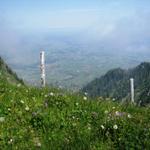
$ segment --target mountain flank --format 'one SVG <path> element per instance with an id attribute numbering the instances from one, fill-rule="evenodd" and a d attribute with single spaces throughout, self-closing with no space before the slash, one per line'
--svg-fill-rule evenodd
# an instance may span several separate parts
<path id="1" fill-rule="evenodd" d="M 114 99 L 115 100 L 121 101 L 130 100 L 130 78 L 134 78 L 135 84 L 135 99 L 138 104 L 142 105 L 146 105 L 150 103 L 150 63 L 148 62 L 144 62 L 134 68 L 126 70 L 124 70 L 120 68 L 114 69 L 109 71 L 104 75 L 99 78 L 94 79 L 93 81 L 89 83 L 80 91 L 85 92 L 86 92 L 92 97 L 109 97 Z"/>
<path id="2" fill-rule="evenodd" d="M 6 82 L 10 83 L 17 84 L 19 83 L 24 84 L 23 80 L 18 77 L 16 73 L 12 71 L 12 70 L 4 61 L 0 56 L 0 81 Z"/>

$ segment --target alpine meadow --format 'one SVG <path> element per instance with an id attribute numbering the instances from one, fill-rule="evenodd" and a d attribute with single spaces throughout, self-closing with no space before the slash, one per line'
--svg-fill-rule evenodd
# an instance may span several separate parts
<path id="1" fill-rule="evenodd" d="M 68 0 L 35 0 L 6 0 L 0 2 L 0 150 L 35 150 L 39 149 L 44 150 L 145 150 L 150 150 L 150 39 L 150 2 L 146 0 L 81 0 L 72 1 Z"/>

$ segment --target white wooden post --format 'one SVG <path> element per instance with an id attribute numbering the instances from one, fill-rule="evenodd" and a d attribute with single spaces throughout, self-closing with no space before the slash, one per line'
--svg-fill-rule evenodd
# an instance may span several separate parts
<path id="1" fill-rule="evenodd" d="M 45 53 L 46 52 L 42 51 L 40 53 L 40 62 L 41 76 L 41 83 L 42 87 L 45 87 L 46 83 L 45 74 Z"/>
<path id="2" fill-rule="evenodd" d="M 132 77 L 130 80 L 131 92 L 131 102 L 134 103 L 134 79 Z"/>

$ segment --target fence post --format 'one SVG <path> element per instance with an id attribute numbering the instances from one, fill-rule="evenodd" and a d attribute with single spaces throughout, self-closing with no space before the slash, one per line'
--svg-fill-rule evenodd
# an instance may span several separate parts
<path id="1" fill-rule="evenodd" d="M 45 53 L 46 52 L 42 51 L 40 53 L 40 62 L 41 76 L 41 86 L 44 87 L 45 87 L 46 83 L 45 74 Z"/>
<path id="2" fill-rule="evenodd" d="M 131 102 L 134 103 L 134 79 L 132 77 L 130 80 L 131 92 Z"/>

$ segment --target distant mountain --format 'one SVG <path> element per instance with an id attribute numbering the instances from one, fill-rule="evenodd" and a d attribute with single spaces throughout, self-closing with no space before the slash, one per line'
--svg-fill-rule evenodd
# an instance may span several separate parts
<path id="1" fill-rule="evenodd" d="M 24 84 L 23 80 L 22 80 L 19 78 L 18 77 L 16 73 L 12 71 L 10 67 L 6 64 L 2 58 L 0 56 L 0 81 L 9 82 L 9 83 L 18 84 L 19 83 Z"/>
<path id="2" fill-rule="evenodd" d="M 150 103 L 150 63 L 146 62 L 145 62 L 132 69 L 126 70 L 124 70 L 119 68 L 112 70 L 108 71 L 105 75 L 100 77 L 101 78 L 97 78 L 85 86 L 82 90 L 83 92 L 87 92 L 91 97 L 98 97 L 100 96 L 105 97 L 109 97 L 113 98 L 117 100 L 129 100 L 130 98 L 130 78 L 134 78 L 135 82 L 135 98 L 136 102 L 142 104 L 140 105 L 144 105 Z"/>

